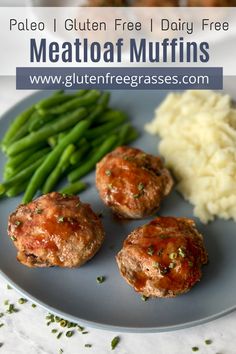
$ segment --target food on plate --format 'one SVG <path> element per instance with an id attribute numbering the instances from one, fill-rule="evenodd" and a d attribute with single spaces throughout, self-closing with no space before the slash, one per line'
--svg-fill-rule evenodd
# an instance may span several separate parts
<path id="1" fill-rule="evenodd" d="M 69 184 L 66 188 L 72 193 L 76 193 L 84 189 L 79 179 L 94 169 L 97 162 L 107 153 L 119 145 L 127 144 L 137 138 L 137 131 L 129 124 L 127 114 L 119 110 L 110 109 L 109 105 L 110 93 L 97 90 L 81 90 L 73 94 L 60 91 L 55 93 L 49 97 L 43 99 L 28 108 L 13 120 L 1 143 L 2 150 L 6 155 L 8 159 L 3 172 L 4 181 L 0 185 L 0 196 L 15 196 L 25 191 L 23 202 L 27 203 L 31 201 L 37 192 L 41 191 L 45 194 L 53 191 L 64 176 L 68 176 Z"/>
<path id="2" fill-rule="evenodd" d="M 177 180 L 177 188 L 186 200 L 190 201 L 194 206 L 194 213 L 202 222 L 206 223 L 217 217 L 228 219 L 232 218 L 236 221 L 236 110 L 232 103 L 229 95 L 218 93 L 211 91 L 187 91 L 183 93 L 173 93 L 169 94 L 162 104 L 156 109 L 154 120 L 150 123 L 146 125 L 146 130 L 153 134 L 159 134 L 161 138 L 159 146 L 159 152 L 165 159 L 167 167 L 170 168 Z"/>
<path id="3" fill-rule="evenodd" d="M 101 198 L 107 206 L 111 207 L 115 213 L 123 217 L 137 219 L 153 214 L 159 209 L 161 202 L 165 196 L 169 194 L 173 185 L 173 180 L 168 170 L 164 167 L 161 159 L 157 156 L 153 156 L 135 148 L 123 146 L 117 148 L 105 156 L 96 166 L 96 185 Z"/>
<path id="4" fill-rule="evenodd" d="M 163 217 L 158 217 L 146 225 L 136 228 L 124 241 L 123 247 L 116 257 L 119 269 L 122 275 L 129 284 L 138 292 L 148 297 L 173 297 L 185 293 L 191 289 L 195 283 L 201 279 L 202 272 L 201 269 L 202 265 L 207 263 L 207 253 L 204 246 L 202 235 L 197 231 L 196 226 L 193 220 L 185 218 Z"/>
<path id="5" fill-rule="evenodd" d="M 81 202 L 78 196 L 68 196 L 56 192 L 52 192 L 38 198 L 26 205 L 21 205 L 10 215 L 8 225 L 8 233 L 18 251 L 17 258 L 19 262 L 29 267 L 49 267 L 53 266 L 66 267 L 78 267 L 82 265 L 94 256 L 100 248 L 104 240 L 104 232 L 102 224 L 98 216 L 94 213 L 89 205 Z"/>

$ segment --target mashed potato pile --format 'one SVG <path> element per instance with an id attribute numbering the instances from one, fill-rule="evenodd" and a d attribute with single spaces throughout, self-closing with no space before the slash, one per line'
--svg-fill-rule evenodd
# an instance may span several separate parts
<path id="1" fill-rule="evenodd" d="M 159 150 L 161 154 L 165 158 L 167 166 L 171 169 L 178 182 L 177 187 L 181 194 L 194 205 L 194 213 L 202 222 L 206 223 L 217 216 L 226 219 L 232 218 L 236 221 L 236 110 L 233 106 L 229 96 L 211 91 L 187 91 L 183 93 L 171 93 L 157 109 L 153 121 L 146 125 L 146 130 L 152 134 L 159 134 L 162 139 L 159 145 Z"/>

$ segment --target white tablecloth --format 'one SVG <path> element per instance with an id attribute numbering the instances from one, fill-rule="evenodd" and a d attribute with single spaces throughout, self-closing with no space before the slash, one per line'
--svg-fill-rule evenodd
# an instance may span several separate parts
<path id="1" fill-rule="evenodd" d="M 8 299 L 10 303 L 14 303 L 20 311 L 0 318 L 0 325 L 4 322 L 4 326 L 0 327 L 0 342 L 4 344 L 0 348 L 0 353 L 9 354 L 58 354 L 61 347 L 64 351 L 63 354 L 74 354 L 93 353 L 100 354 L 111 353 L 110 343 L 113 337 L 119 335 L 121 339 L 119 344 L 114 352 L 118 354 L 186 354 L 193 353 L 192 347 L 196 346 L 199 347 L 199 353 L 214 354 L 236 354 L 236 311 L 224 317 L 207 324 L 187 329 L 174 332 L 153 334 L 128 334 L 118 333 L 90 328 L 85 328 L 89 333 L 85 334 L 77 333 L 71 338 L 63 336 L 59 339 L 56 339 L 56 335 L 50 332 L 54 328 L 59 326 L 47 326 L 45 318 L 47 311 L 38 307 L 32 308 L 30 301 L 22 305 L 16 303 L 21 296 L 14 290 L 7 289 L 7 285 L 4 279 L 0 279 L 0 313 L 5 312 L 6 308 L 4 301 Z M 6 111 L 12 105 L 30 93 L 29 91 L 15 91 L 15 78 L 0 78 L 0 115 Z M 212 340 L 212 345 L 206 345 L 205 343 L 206 338 Z M 92 344 L 92 348 L 86 348 L 84 344 Z"/>

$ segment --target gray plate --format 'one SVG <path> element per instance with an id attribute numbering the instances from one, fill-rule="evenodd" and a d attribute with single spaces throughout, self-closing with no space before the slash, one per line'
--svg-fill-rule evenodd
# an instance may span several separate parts
<path id="1" fill-rule="evenodd" d="M 200 231 L 205 235 L 205 241 L 210 261 L 208 265 L 204 267 L 202 280 L 188 293 L 174 299 L 153 299 L 143 303 L 140 297 L 120 276 L 115 260 L 115 255 L 120 248 L 125 237 L 137 226 L 145 223 L 149 220 L 118 222 L 100 201 L 94 185 L 94 173 L 85 178 L 91 185 L 89 189 L 81 194 L 81 200 L 91 203 L 96 212 L 102 211 L 104 215 L 103 220 L 106 232 L 106 241 L 99 253 L 90 261 L 81 268 L 72 270 L 56 268 L 46 269 L 29 269 L 16 261 L 16 251 L 13 245 L 9 240 L 6 233 L 8 216 L 20 202 L 21 198 L 6 199 L 0 200 L 0 267 L 2 275 L 18 290 L 31 299 L 49 310 L 71 320 L 97 327 L 113 330 L 133 332 L 153 332 L 174 330 L 195 325 L 212 320 L 228 313 L 236 308 L 236 260 L 235 253 L 236 245 L 235 222 L 218 220 L 206 226 L 196 220 Z M 150 153 L 156 154 L 157 138 L 143 132 L 143 125 L 152 119 L 154 110 L 164 97 L 166 93 L 155 91 L 113 91 L 112 96 L 112 105 L 129 112 L 134 124 L 143 133 L 134 145 Z M 186 202 L 175 191 L 163 204 L 160 214 L 164 215 L 192 217 L 192 206 Z M 40 98 L 47 96 L 48 92 L 39 92 L 29 97 L 15 106 L 3 116 L 0 123 L 2 136 L 13 117 Z M 104 275 L 107 279 L 101 286 L 95 282 L 98 275 Z M 0 166 L 2 170 L 5 159 L 1 152 L 0 157 Z"/>

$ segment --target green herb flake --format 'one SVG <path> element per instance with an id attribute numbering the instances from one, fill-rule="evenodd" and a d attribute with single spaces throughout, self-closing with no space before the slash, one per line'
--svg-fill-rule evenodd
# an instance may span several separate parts
<path id="1" fill-rule="evenodd" d="M 84 331 L 85 328 L 79 325 L 77 325 L 78 332 L 79 330 L 80 332 Z"/>
<path id="2" fill-rule="evenodd" d="M 4 313 L 0 313 L 0 317 L 1 319 L 4 315 Z"/>
<path id="3" fill-rule="evenodd" d="M 71 337 L 75 334 L 74 333 L 73 331 L 67 331 L 66 333 L 66 337 L 70 338 Z"/>
<path id="4" fill-rule="evenodd" d="M 9 305 L 9 300 L 4 300 L 4 304 L 5 306 Z"/>
<path id="5" fill-rule="evenodd" d="M 107 176 L 111 176 L 111 171 L 107 169 L 105 172 L 105 173 Z"/>
<path id="6" fill-rule="evenodd" d="M 60 338 L 63 334 L 63 332 L 59 332 L 57 336 L 57 339 L 61 339 Z"/>
<path id="7" fill-rule="evenodd" d="M 104 282 L 105 280 L 105 276 L 98 276 L 96 279 L 97 283 L 100 284 Z"/>
<path id="8" fill-rule="evenodd" d="M 64 221 L 64 217 L 63 216 L 59 216 L 57 219 L 58 224 L 59 223 L 63 223 Z"/>
<path id="9" fill-rule="evenodd" d="M 192 351 L 194 352 L 199 351 L 199 348 L 197 346 L 193 346 L 195 347 L 192 347 Z"/>
<path id="10" fill-rule="evenodd" d="M 177 263 L 171 262 L 169 265 L 170 270 L 171 269 L 175 268 L 176 264 Z"/>
<path id="11" fill-rule="evenodd" d="M 15 222 L 15 226 L 18 227 L 22 224 L 22 222 L 18 220 L 16 221 Z"/>
<path id="12" fill-rule="evenodd" d="M 111 342 L 111 349 L 114 350 L 116 348 L 120 341 L 120 337 L 118 336 L 117 336 L 113 338 Z"/>
<path id="13" fill-rule="evenodd" d="M 12 290 L 12 287 L 8 284 L 7 283 L 7 288 L 8 290 Z"/>
<path id="14" fill-rule="evenodd" d="M 20 298 L 18 301 L 19 304 L 25 304 L 28 300 L 24 298 Z"/>
<path id="15" fill-rule="evenodd" d="M 59 354 L 62 354 L 64 351 L 61 347 L 59 350 Z"/>
<path id="16" fill-rule="evenodd" d="M 188 261 L 188 263 L 189 267 L 193 267 L 193 262 L 192 261 Z"/>
<path id="17" fill-rule="evenodd" d="M 43 209 L 37 208 L 35 210 L 35 214 L 42 214 L 43 213 Z"/>
<path id="18" fill-rule="evenodd" d="M 0 349 L 3 345 L 3 343 L 0 343 Z"/>
<path id="19" fill-rule="evenodd" d="M 159 262 L 154 262 L 153 264 L 153 268 L 158 269 L 159 267 Z"/>
<path id="20" fill-rule="evenodd" d="M 142 195 L 139 193 L 135 194 L 133 194 L 133 198 L 136 199 L 137 199 Z"/>
<path id="21" fill-rule="evenodd" d="M 57 316 L 55 316 L 55 322 L 60 322 L 61 320 L 61 318 Z"/>
<path id="22" fill-rule="evenodd" d="M 19 311 L 20 310 L 16 309 L 14 304 L 9 304 L 8 308 L 6 312 L 9 314 L 12 314 Z"/>
<path id="23" fill-rule="evenodd" d="M 149 246 L 147 250 L 147 254 L 151 256 L 154 254 L 154 248 L 152 244 L 151 246 Z"/>
<path id="24" fill-rule="evenodd" d="M 212 340 L 208 339 L 206 339 L 205 342 L 206 345 L 211 345 L 212 344 Z"/>
<path id="25" fill-rule="evenodd" d="M 81 206 L 81 202 L 78 202 L 76 205 L 76 207 L 80 207 Z"/>
<path id="26" fill-rule="evenodd" d="M 36 308 L 37 306 L 37 305 L 33 303 L 31 306 L 33 307 L 31 308 Z"/>
<path id="27" fill-rule="evenodd" d="M 83 331 L 82 334 L 88 334 L 90 332 L 86 331 Z"/>
<path id="28" fill-rule="evenodd" d="M 169 258 L 172 260 L 176 259 L 177 257 L 178 256 L 176 252 L 173 252 L 169 254 Z"/>
<path id="29" fill-rule="evenodd" d="M 17 240 L 15 236 L 12 235 L 10 236 L 11 240 L 15 242 Z"/>
<path id="30" fill-rule="evenodd" d="M 143 191 L 145 187 L 143 183 L 141 181 L 138 185 L 138 189 L 139 191 Z"/>
<path id="31" fill-rule="evenodd" d="M 0 323 L 0 328 L 4 326 L 4 323 Z"/>
<path id="32" fill-rule="evenodd" d="M 92 344 L 85 344 L 84 347 L 89 348 L 93 347 L 92 346 Z"/>
<path id="33" fill-rule="evenodd" d="M 179 255 L 183 258 L 187 255 L 186 254 L 183 248 L 179 247 L 178 250 Z"/>
<path id="34" fill-rule="evenodd" d="M 61 327 L 66 327 L 68 322 L 67 320 L 61 319 L 59 324 L 60 324 Z"/>
<path id="35" fill-rule="evenodd" d="M 143 295 L 141 297 L 142 301 L 146 302 L 149 298 L 147 296 Z"/>
<path id="36" fill-rule="evenodd" d="M 58 329 L 52 329 L 51 332 L 52 333 L 54 334 L 58 332 Z"/>
<path id="37" fill-rule="evenodd" d="M 164 250 L 162 249 L 164 248 L 160 248 L 157 252 L 157 255 L 160 257 L 162 254 Z"/>

